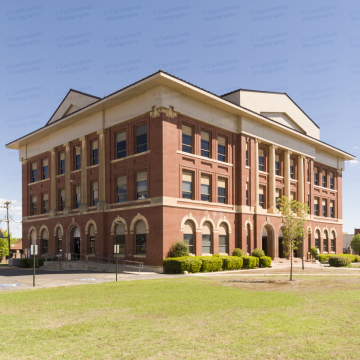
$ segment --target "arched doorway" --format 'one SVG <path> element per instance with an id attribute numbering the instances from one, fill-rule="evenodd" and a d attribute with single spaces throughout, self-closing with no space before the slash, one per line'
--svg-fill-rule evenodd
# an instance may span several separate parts
<path id="1" fill-rule="evenodd" d="M 335 233 L 333 230 L 331 233 L 331 253 L 335 253 Z"/>
<path id="2" fill-rule="evenodd" d="M 228 231 L 227 226 L 225 223 L 221 223 L 220 227 L 219 228 L 219 254 L 228 254 Z"/>
<path id="3" fill-rule="evenodd" d="M 57 248 L 57 254 L 61 255 L 62 253 L 62 237 L 63 235 L 62 228 L 58 227 L 57 232 L 57 245 L 56 250 Z"/>
<path id="4" fill-rule="evenodd" d="M 328 253 L 328 233 L 326 229 L 324 232 L 323 247 L 323 253 Z"/>
<path id="5" fill-rule="evenodd" d="M 251 247 L 250 246 L 250 237 L 251 231 L 250 224 L 247 224 L 246 227 L 246 253 L 249 254 L 250 254 Z"/>
<path id="6" fill-rule="evenodd" d="M 89 227 L 88 234 L 89 232 L 89 254 L 91 254 L 95 255 L 95 228 L 93 224 Z M 79 248 L 80 250 L 80 247 Z"/>
<path id="7" fill-rule="evenodd" d="M 41 234 L 41 247 L 42 249 L 41 253 L 44 254 L 48 253 L 48 240 L 49 236 L 48 231 L 47 229 L 43 229 L 42 233 Z"/>
<path id="8" fill-rule="evenodd" d="M 123 223 L 118 223 L 115 230 L 116 245 L 119 245 L 119 255 L 125 256 L 125 224 Z"/>
<path id="9" fill-rule="evenodd" d="M 30 245 L 36 245 L 36 231 L 34 230 L 32 230 L 30 238 Z"/>
<path id="10" fill-rule="evenodd" d="M 71 228 L 70 233 L 70 251 L 73 255 L 74 253 L 74 259 L 79 259 L 80 255 L 80 231 L 78 227 L 76 226 L 75 226 Z"/>
<path id="11" fill-rule="evenodd" d="M 212 227 L 210 222 L 204 222 L 203 226 L 202 227 L 202 253 L 203 255 L 208 254 L 212 254 L 212 235 L 211 237 L 212 231 Z"/>
<path id="12" fill-rule="evenodd" d="M 135 252 L 138 255 L 146 255 L 146 227 L 145 222 L 141 220 L 137 222 L 135 229 L 135 243 L 136 247 Z"/>
<path id="13" fill-rule="evenodd" d="M 285 258 L 286 256 L 284 254 L 284 248 L 283 239 L 284 241 L 282 229 L 279 229 L 278 236 L 278 254 L 279 258 Z"/>
<path id="14" fill-rule="evenodd" d="M 262 248 L 266 256 L 269 256 L 274 259 L 275 257 L 275 245 L 273 240 L 274 238 L 274 231 L 271 225 L 267 224 L 263 226 L 261 234 L 262 240 L 261 245 L 262 243 Z"/>

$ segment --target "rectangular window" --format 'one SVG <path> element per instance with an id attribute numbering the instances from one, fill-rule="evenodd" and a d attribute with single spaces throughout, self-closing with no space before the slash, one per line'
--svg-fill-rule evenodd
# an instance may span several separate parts
<path id="1" fill-rule="evenodd" d="M 201 201 L 210 201 L 210 178 L 211 177 L 202 175 L 201 178 Z"/>
<path id="2" fill-rule="evenodd" d="M 275 175 L 281 176 L 280 175 L 280 155 L 275 155 Z"/>
<path id="3" fill-rule="evenodd" d="M 292 159 L 290 159 L 290 177 L 291 179 L 295 179 L 294 168 L 294 160 Z"/>
<path id="4" fill-rule="evenodd" d="M 226 138 L 221 136 L 218 136 L 218 160 L 221 161 L 225 162 L 226 160 Z"/>
<path id="5" fill-rule="evenodd" d="M 81 204 L 81 199 L 80 186 L 78 185 L 79 186 L 75 186 L 75 208 L 79 208 Z"/>
<path id="6" fill-rule="evenodd" d="M 318 171 L 318 167 L 314 167 L 314 185 L 318 185 L 319 184 Z"/>
<path id="7" fill-rule="evenodd" d="M 192 199 L 192 174 L 193 173 L 184 171 L 182 174 L 182 198 L 188 199 Z"/>
<path id="8" fill-rule="evenodd" d="M 43 238 L 42 241 L 42 253 L 44 254 L 48 253 L 48 238 Z"/>
<path id="9" fill-rule="evenodd" d="M 330 201 L 330 217 L 333 218 L 335 217 L 334 208 L 334 201 Z"/>
<path id="10" fill-rule="evenodd" d="M 36 215 L 37 213 L 37 196 L 31 196 L 31 215 Z"/>
<path id="11" fill-rule="evenodd" d="M 136 174 L 137 188 L 137 199 L 145 199 L 148 197 L 147 190 L 147 171 L 142 171 L 144 172 L 139 172 Z"/>
<path id="12" fill-rule="evenodd" d="M 311 161 L 307 160 L 307 182 L 310 182 L 310 162 Z"/>
<path id="13" fill-rule="evenodd" d="M 308 214 L 310 214 L 310 196 L 308 193 L 307 198 L 307 202 L 308 210 Z"/>
<path id="14" fill-rule="evenodd" d="M 219 177 L 218 182 L 218 202 L 221 203 L 226 204 L 226 180 L 224 179 L 220 179 Z"/>
<path id="15" fill-rule="evenodd" d="M 259 149 L 259 154 L 258 158 L 259 162 L 259 170 L 261 171 L 265 171 L 264 168 L 264 151 L 263 149 Z"/>
<path id="16" fill-rule="evenodd" d="M 48 179 L 48 158 L 46 158 L 42 160 L 42 179 L 45 180 L 43 179 Z"/>
<path id="17" fill-rule="evenodd" d="M 137 128 L 136 129 L 136 153 L 141 153 L 147 151 L 147 125 L 146 123 L 135 127 Z"/>
<path id="18" fill-rule="evenodd" d="M 318 216 L 318 200 L 319 202 L 318 198 L 314 198 L 314 215 L 317 216 Z"/>
<path id="19" fill-rule="evenodd" d="M 60 211 L 63 211 L 65 207 L 65 189 L 60 189 Z"/>
<path id="20" fill-rule="evenodd" d="M 187 125 L 182 124 L 182 151 L 189 153 L 192 153 L 192 127 Z"/>
<path id="21" fill-rule="evenodd" d="M 141 254 L 146 255 L 146 234 L 136 234 L 136 254 Z"/>
<path id="22" fill-rule="evenodd" d="M 48 213 L 48 193 L 44 193 L 43 195 L 42 193 L 42 213 L 44 214 Z"/>
<path id="23" fill-rule="evenodd" d="M 227 236 L 225 235 L 219 235 L 219 253 L 227 253 Z"/>
<path id="24" fill-rule="evenodd" d="M 247 181 L 246 183 L 246 206 L 249 206 L 249 191 L 248 186 L 249 186 Z"/>
<path id="25" fill-rule="evenodd" d="M 31 162 L 31 182 L 36 182 L 37 180 L 37 162 L 33 162 L 32 164 Z"/>
<path id="26" fill-rule="evenodd" d="M 249 155 L 248 146 L 248 142 L 246 142 L 246 166 L 249 166 Z"/>
<path id="27" fill-rule="evenodd" d="M 118 159 L 126 157 L 126 131 L 123 131 L 116 134 L 116 159 Z"/>
<path id="28" fill-rule="evenodd" d="M 62 238 L 58 238 L 57 241 L 57 252 L 58 254 L 62 254 Z"/>
<path id="29" fill-rule="evenodd" d="M 201 131 L 201 156 L 202 156 L 210 158 L 210 133 L 205 131 Z"/>
<path id="30" fill-rule="evenodd" d="M 184 240 L 187 244 L 189 248 L 189 253 L 192 254 L 194 253 L 194 249 L 193 234 L 184 234 Z"/>
<path id="31" fill-rule="evenodd" d="M 65 174 L 65 154 L 64 152 L 60 152 L 59 155 L 59 174 Z"/>
<path id="32" fill-rule="evenodd" d="M 322 202 L 322 216 L 325 217 L 327 216 L 327 203 L 326 199 L 323 199 Z"/>
<path id="33" fill-rule="evenodd" d="M 275 197 L 276 207 L 279 211 L 280 207 L 278 203 L 278 201 L 280 198 L 280 189 L 276 189 L 275 192 Z"/>
<path id="34" fill-rule="evenodd" d="M 328 239 L 326 235 L 325 238 L 323 240 L 323 252 L 328 252 Z"/>
<path id="35" fill-rule="evenodd" d="M 334 187 L 334 173 L 332 172 L 330 172 L 330 189 L 332 189 L 333 191 Z"/>
<path id="36" fill-rule="evenodd" d="M 89 239 L 89 254 L 95 254 L 95 236 L 90 236 Z"/>
<path id="37" fill-rule="evenodd" d="M 326 170 L 322 170 L 322 187 L 326 187 Z"/>
<path id="38" fill-rule="evenodd" d="M 92 155 L 92 159 L 91 164 L 93 165 L 97 165 L 98 163 L 98 140 L 95 140 L 91 142 Z"/>
<path id="39" fill-rule="evenodd" d="M 76 170 L 80 170 L 81 166 L 81 153 L 80 146 L 75 146 L 75 154 L 74 169 Z"/>
<path id="40" fill-rule="evenodd" d="M 261 186 L 259 188 L 259 206 L 263 208 L 265 208 L 265 188 Z"/>
<path id="41" fill-rule="evenodd" d="M 98 182 L 92 182 L 92 206 L 96 206 L 98 203 Z"/>
<path id="42" fill-rule="evenodd" d="M 117 202 L 123 202 L 127 201 L 127 180 L 126 176 L 119 176 L 121 177 L 117 177 Z"/>

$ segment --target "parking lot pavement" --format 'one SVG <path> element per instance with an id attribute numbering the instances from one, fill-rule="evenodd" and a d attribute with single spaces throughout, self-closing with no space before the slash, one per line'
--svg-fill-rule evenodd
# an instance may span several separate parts
<path id="1" fill-rule="evenodd" d="M 114 273 L 93 272 L 79 271 L 58 271 L 54 272 L 41 270 L 36 270 L 35 284 L 35 288 L 45 288 L 74 285 L 94 283 L 112 282 L 116 280 L 116 274 Z M 26 289 L 33 289 L 33 269 L 14 268 L 0 268 L 0 291 L 4 291 Z M 181 275 L 170 275 L 147 272 L 137 273 L 139 272 L 118 272 L 118 281 L 143 280 L 150 279 L 169 278 L 183 276 Z"/>

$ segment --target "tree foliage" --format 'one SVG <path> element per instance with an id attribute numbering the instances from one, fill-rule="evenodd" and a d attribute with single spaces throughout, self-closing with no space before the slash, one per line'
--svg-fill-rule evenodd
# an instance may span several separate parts
<path id="1" fill-rule="evenodd" d="M 358 234 L 354 236 L 351 242 L 351 245 L 350 245 L 353 250 L 358 253 L 360 252 L 360 234 Z"/>
<path id="2" fill-rule="evenodd" d="M 187 244 L 184 240 L 179 240 L 173 244 L 169 251 L 169 257 L 178 257 L 189 256 L 189 248 Z"/>
<path id="3" fill-rule="evenodd" d="M 8 238 L 0 238 L 0 261 L 4 256 L 8 256 L 9 254 Z M 20 239 L 14 238 L 13 239 L 11 232 L 10 235 L 10 245 L 14 244 Z M 8 236 L 7 230 L 6 229 L 3 233 L 3 236 L 6 237 Z"/>

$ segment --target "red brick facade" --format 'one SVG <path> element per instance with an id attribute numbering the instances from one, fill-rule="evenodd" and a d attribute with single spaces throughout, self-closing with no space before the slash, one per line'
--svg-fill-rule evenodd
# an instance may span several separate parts
<path id="1" fill-rule="evenodd" d="M 202 229 L 204 221 L 211 225 L 211 253 L 219 253 L 219 224 L 224 223 L 227 230 L 227 253 L 231 254 L 235 246 L 247 250 L 247 240 L 246 227 L 250 227 L 249 242 L 249 253 L 256 247 L 262 247 L 262 234 L 264 227 L 267 232 L 267 253 L 274 258 L 279 257 L 279 232 L 282 220 L 274 214 L 255 214 L 255 139 L 246 135 L 231 133 L 179 114 L 173 118 L 162 113 L 154 117 L 147 114 L 105 129 L 105 209 L 101 210 L 91 204 L 91 182 L 99 180 L 99 165 L 91 166 L 91 142 L 99 137 L 98 133 L 87 134 L 87 210 L 83 213 L 75 207 L 75 186 L 81 185 L 81 170 L 75 170 L 75 146 L 82 147 L 79 140 L 71 141 L 70 148 L 71 210 L 69 214 L 60 211 L 60 189 L 65 189 L 65 175 L 59 175 L 59 153 L 65 152 L 65 146 L 56 147 L 55 161 L 52 165 L 50 152 L 30 158 L 23 165 L 23 235 L 24 249 L 30 246 L 31 231 L 35 231 L 38 245 L 42 246 L 40 230 L 47 228 L 49 233 L 48 253 L 56 254 L 56 228 L 62 227 L 62 252 L 73 252 L 72 238 L 74 227 L 78 227 L 81 239 L 80 252 L 86 255 L 89 251 L 89 219 L 95 227 L 95 255 L 112 257 L 115 235 L 111 234 L 114 220 L 119 216 L 126 222 L 125 249 L 125 259 L 142 261 L 147 265 L 160 267 L 172 244 L 183 237 L 183 224 L 187 218 L 194 224 L 194 254 L 202 255 Z M 328 251 L 342 252 L 342 200 L 342 174 L 333 169 L 304 158 L 304 179 L 298 179 L 298 156 L 293 154 L 289 158 L 294 160 L 294 179 L 290 179 L 290 190 L 297 197 L 299 181 L 304 181 L 305 203 L 309 194 L 311 219 L 306 225 L 311 227 L 311 236 L 304 241 L 305 255 L 311 246 L 315 246 L 315 232 L 317 228 L 320 234 L 319 243 L 320 252 L 324 251 L 323 238 L 328 237 Z M 56 214 L 41 214 L 41 200 L 44 193 L 49 193 L 49 210 L 54 208 L 51 202 L 51 166 L 56 166 Z M 259 184 L 265 188 L 265 209 L 269 202 L 269 144 L 261 143 L 258 148 L 264 150 L 264 169 L 259 174 Z M 135 229 L 137 221 L 146 218 L 146 255 L 136 256 L 135 241 Z M 147 152 L 135 155 L 135 125 L 147 123 Z M 147 170 L 147 200 L 136 200 L 136 173 Z M 193 130 L 193 154 L 182 153 L 182 123 L 191 126 Z M 192 172 L 193 186 L 192 200 L 182 199 L 182 170 Z M 116 177 L 126 174 L 127 184 L 127 202 L 117 203 Z M 126 158 L 116 159 L 116 134 L 126 129 Z M 277 148 L 276 153 L 280 158 L 280 175 L 275 177 L 275 185 L 282 195 L 284 179 L 284 149 Z M 201 200 L 201 174 L 210 176 L 210 204 Z M 201 129 L 210 133 L 210 158 L 201 157 Z M 320 216 L 322 199 L 327 199 L 327 217 L 314 216 L 314 197 L 319 197 Z M 218 161 L 218 135 L 226 137 L 226 162 Z M 218 178 L 226 179 L 226 204 L 218 203 Z M 41 180 L 41 162 L 46 156 L 49 160 L 49 179 Z M 38 181 L 31 184 L 31 163 L 37 161 Z M 37 196 L 37 214 L 31 216 L 31 198 L 33 194 Z M 314 186 L 314 165 L 319 169 L 319 186 Z M 321 170 L 327 170 L 326 188 L 321 186 Z M 330 200 L 335 203 L 334 218 L 330 219 Z M 334 173 L 334 189 L 330 189 L 330 172 Z M 331 249 L 331 232 L 335 237 L 335 248 Z M 248 183 L 248 205 L 246 205 L 246 183 Z M 248 145 L 248 166 L 246 166 L 246 149 Z"/>

